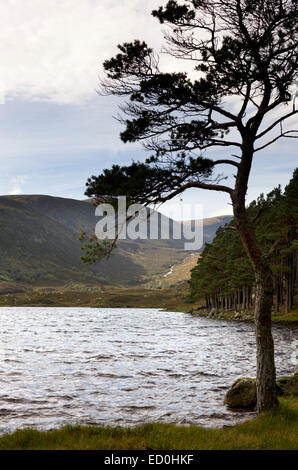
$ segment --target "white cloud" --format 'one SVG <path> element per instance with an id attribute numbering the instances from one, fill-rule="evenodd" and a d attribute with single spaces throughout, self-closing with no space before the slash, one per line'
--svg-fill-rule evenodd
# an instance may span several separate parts
<path id="1" fill-rule="evenodd" d="M 210 212 L 209 211 L 208 217 L 216 217 L 228 215 L 232 215 L 233 213 L 232 207 L 227 205 L 221 208 L 218 208 Z"/>
<path id="2" fill-rule="evenodd" d="M 26 175 L 18 175 L 12 178 L 10 183 L 11 185 L 11 191 L 8 193 L 11 195 L 18 195 L 23 193 L 23 187 L 27 180 L 28 180 L 28 176 Z"/>
<path id="3" fill-rule="evenodd" d="M 145 2 L 132 0 L 1 0 L 0 5 L 0 143 L 0 157 L 1 163 L 0 186 L 2 192 L 15 194 L 25 192 L 33 193 L 46 192 L 62 196 L 71 193 L 83 198 L 85 180 L 91 174 L 96 174 L 111 163 L 126 164 L 131 158 L 143 159 L 144 155 L 139 144 L 123 145 L 119 138 L 120 127 L 111 117 L 117 113 L 118 98 L 97 97 L 95 93 L 102 62 L 116 53 L 118 44 L 138 38 L 146 40 L 148 44 L 159 50 L 163 37 L 161 25 L 149 15 L 151 11 L 166 0 L 152 0 Z M 282 138 L 271 148 L 257 154 L 254 163 L 248 200 L 255 198 L 261 190 L 266 192 L 279 183 L 286 184 L 296 164 L 296 141 Z M 203 191 L 183 195 L 183 201 L 204 204 L 205 217 L 231 213 L 228 196 L 224 194 Z M 194 63 L 188 62 L 182 66 L 169 56 L 165 56 L 162 61 L 167 70 L 176 70 L 186 66 L 193 69 Z M 235 111 L 240 108 L 239 98 L 235 97 L 226 101 Z M 293 117 L 285 129 L 292 128 L 297 121 L 297 117 Z M 3 106 L 5 96 L 20 98 L 8 102 Z M 281 111 L 276 110 L 269 118 L 274 121 Z M 218 150 L 212 156 L 230 155 Z M 293 89 L 293 95 L 297 90 L 297 84 Z M 279 132 L 279 126 L 271 134 Z M 167 205 L 161 209 L 166 213 Z M 27 179 L 22 173 L 30 175 Z M 232 132 L 230 138 L 235 138 Z"/>
<path id="4" fill-rule="evenodd" d="M 6 0 L 0 4 L 0 90 L 5 90 L 6 94 L 16 96 L 20 95 L 29 99 L 49 100 L 61 103 L 77 102 L 89 97 L 96 90 L 101 63 L 114 54 L 117 44 L 137 38 L 144 39 L 155 46 L 159 43 L 162 36 L 158 22 L 150 16 L 151 10 L 160 4 L 158 0 L 152 0 L 145 4 L 135 0 L 65 0 Z"/>

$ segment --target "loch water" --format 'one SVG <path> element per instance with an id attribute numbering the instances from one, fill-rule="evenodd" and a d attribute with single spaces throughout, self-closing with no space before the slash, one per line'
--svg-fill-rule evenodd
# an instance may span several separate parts
<path id="1" fill-rule="evenodd" d="M 19 428 L 33 427 L 40 429 L 49 429 L 68 424 L 133 426 L 148 422 L 165 422 L 211 426 L 231 425 L 254 415 L 250 413 L 235 412 L 227 409 L 223 402 L 226 390 L 237 377 L 255 377 L 255 346 L 254 327 L 251 323 L 203 318 L 185 313 L 163 311 L 156 309 L 106 308 L 2 307 L 0 313 L 0 434 L 7 433 Z M 277 376 L 293 374 L 294 347 L 298 332 L 297 327 L 275 325 L 273 329 L 275 348 Z"/>

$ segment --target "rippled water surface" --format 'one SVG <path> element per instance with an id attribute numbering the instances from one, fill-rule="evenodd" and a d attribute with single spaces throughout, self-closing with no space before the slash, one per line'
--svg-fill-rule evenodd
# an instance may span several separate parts
<path id="1" fill-rule="evenodd" d="M 182 313 L 165 312 L 154 309 L 26 308 L 0 308 L 0 433 L 23 427 L 49 428 L 71 423 L 94 424 L 129 425 L 155 421 L 216 426 L 231 424 L 251 415 L 228 411 L 222 402 L 228 386 L 239 376 L 255 376 L 255 344 L 253 324 L 201 318 Z M 278 376 L 294 373 L 291 357 L 293 341 L 297 335 L 297 328 L 274 327 L 277 371 Z"/>

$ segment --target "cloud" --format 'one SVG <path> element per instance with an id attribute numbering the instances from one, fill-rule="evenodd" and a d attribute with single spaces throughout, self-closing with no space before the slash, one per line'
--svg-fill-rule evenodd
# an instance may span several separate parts
<path id="1" fill-rule="evenodd" d="M 208 213 L 208 217 L 213 218 L 211 217 L 216 217 L 228 215 L 232 215 L 233 213 L 232 207 L 227 205 L 220 208 L 220 207 Z"/>
<path id="2" fill-rule="evenodd" d="M 24 192 L 23 189 L 24 184 L 27 182 L 28 178 L 28 176 L 26 175 L 16 175 L 18 176 L 14 176 L 11 180 L 10 183 L 12 187 L 10 192 L 8 193 L 11 195 L 18 195 L 23 193 Z"/>
<path id="3" fill-rule="evenodd" d="M 102 62 L 116 53 L 116 44 L 132 41 L 137 38 L 146 40 L 148 44 L 158 50 L 163 42 L 163 33 L 159 23 L 149 13 L 164 2 L 160 0 L 145 2 L 138 0 L 44 0 L 5 0 L 0 3 L 0 157 L 1 167 L 0 182 L 1 192 L 5 194 L 34 193 L 45 193 L 63 196 L 71 194 L 82 199 L 87 176 L 98 173 L 113 163 L 127 164 L 133 159 L 142 161 L 146 155 L 139 143 L 123 145 L 119 138 L 121 126 L 111 118 L 118 113 L 119 99 L 114 97 L 100 97 L 95 94 Z M 281 139 L 273 146 L 257 154 L 254 162 L 247 200 L 252 200 L 262 191 L 267 192 L 279 183 L 286 184 L 297 164 L 296 140 L 291 139 Z M 232 212 L 228 195 L 200 190 L 182 195 L 185 202 L 204 205 L 205 217 Z M 195 66 L 191 61 L 181 65 L 169 56 L 162 56 L 162 66 L 169 71 Z M 239 97 L 234 97 L 226 101 L 235 113 L 239 108 Z M 212 153 L 213 157 L 229 158 L 226 149 Z M 284 130 L 297 126 L 297 117 L 292 117 L 288 125 L 284 125 Z M 271 123 L 279 116 L 280 110 L 276 110 L 270 117 Z M 279 126 L 272 131 L 272 137 L 279 133 Z M 166 204 L 162 209 L 166 214 L 169 209 Z M 293 87 L 293 96 L 297 90 L 297 82 Z"/>
<path id="4" fill-rule="evenodd" d="M 159 0 L 151 0 L 148 6 L 135 0 L 58 0 L 8 0 L 0 3 L 0 16 L 1 20 L 0 35 L 0 89 L 1 95 L 19 96 L 32 100 L 46 100 L 62 103 L 71 103 L 81 101 L 93 94 L 98 82 L 98 76 L 102 62 L 116 52 L 116 44 L 138 38 L 143 38 L 155 46 L 159 43 L 162 36 L 158 22 L 150 16 L 151 9 L 159 5 Z"/>

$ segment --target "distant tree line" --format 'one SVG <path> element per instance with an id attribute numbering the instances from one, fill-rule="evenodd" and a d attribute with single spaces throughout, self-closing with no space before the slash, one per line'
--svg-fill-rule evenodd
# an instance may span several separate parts
<path id="1" fill-rule="evenodd" d="M 283 309 L 286 314 L 291 310 L 298 287 L 298 167 L 294 172 L 293 176 L 283 193 L 279 185 L 265 197 L 262 193 L 259 198 L 251 203 L 247 209 L 248 215 L 254 222 L 257 238 L 268 258 L 274 281 L 274 299 L 276 313 Z M 191 295 L 192 299 L 205 298 L 207 309 L 228 310 L 246 310 L 253 307 L 255 291 L 254 273 L 237 231 L 236 232 L 233 220 L 218 230 L 212 243 L 206 244 L 197 264 L 192 270 L 190 284 Z"/>

